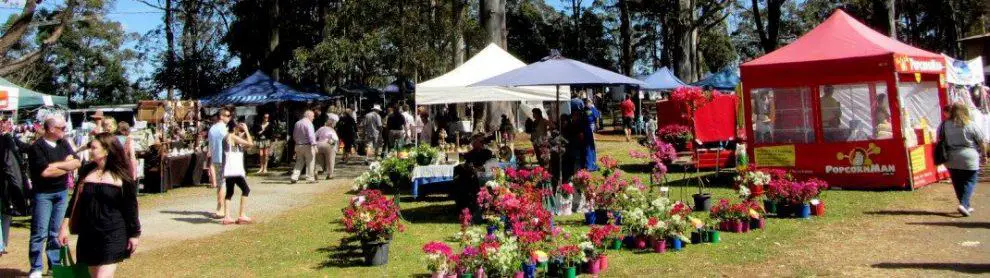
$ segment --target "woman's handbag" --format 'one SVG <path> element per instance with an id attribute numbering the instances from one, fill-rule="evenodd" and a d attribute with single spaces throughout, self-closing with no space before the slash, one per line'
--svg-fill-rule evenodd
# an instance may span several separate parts
<path id="1" fill-rule="evenodd" d="M 87 266 L 83 264 L 77 264 L 74 260 L 68 246 L 63 246 L 60 251 L 62 259 L 60 265 L 56 265 L 52 267 L 52 276 L 56 278 L 86 278 L 91 277 Z"/>
<path id="2" fill-rule="evenodd" d="M 944 129 L 945 123 L 943 122 L 939 128 L 939 139 L 935 146 L 933 157 L 935 165 L 941 165 L 947 162 L 949 154 L 949 148 L 946 142 L 946 138 Z"/>
<path id="3" fill-rule="evenodd" d="M 244 165 L 244 152 L 238 148 L 236 149 L 225 152 L 225 161 L 223 169 L 223 177 L 245 177 L 246 173 Z"/>

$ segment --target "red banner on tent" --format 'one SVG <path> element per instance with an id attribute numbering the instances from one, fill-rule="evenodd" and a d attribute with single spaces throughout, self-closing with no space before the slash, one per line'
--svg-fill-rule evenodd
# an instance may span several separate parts
<path id="1" fill-rule="evenodd" d="M 925 57 L 913 57 L 905 55 L 894 55 L 894 63 L 896 72 L 901 73 L 945 73 L 945 66 L 944 59 Z"/>
<path id="2" fill-rule="evenodd" d="M 903 149 L 896 140 L 870 141 L 845 143 L 754 146 L 754 162 L 758 168 L 778 168 L 794 170 L 797 175 L 802 176 L 818 177 L 835 186 L 842 186 L 858 188 L 874 188 L 907 187 L 909 170 Z"/>

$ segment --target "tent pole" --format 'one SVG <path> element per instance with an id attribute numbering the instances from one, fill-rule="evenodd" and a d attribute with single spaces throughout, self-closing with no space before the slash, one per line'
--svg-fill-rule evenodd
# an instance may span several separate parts
<path id="1" fill-rule="evenodd" d="M 556 85 L 556 98 L 555 103 L 557 118 L 558 136 L 562 136 L 562 126 L 561 122 L 562 118 L 560 110 L 560 85 Z M 558 179 L 557 186 L 561 185 L 563 177 L 562 176 L 562 172 L 563 162 L 562 158 L 563 154 L 562 150 L 563 150 L 562 146 L 557 146 L 558 152 L 558 164 L 557 175 Z"/>

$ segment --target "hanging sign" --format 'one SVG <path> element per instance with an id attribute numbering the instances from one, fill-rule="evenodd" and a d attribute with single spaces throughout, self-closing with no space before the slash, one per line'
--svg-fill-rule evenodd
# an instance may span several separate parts
<path id="1" fill-rule="evenodd" d="M 902 55 L 895 55 L 894 60 L 895 70 L 900 73 L 945 73 L 945 63 L 944 59 L 934 58 L 919 58 Z"/>

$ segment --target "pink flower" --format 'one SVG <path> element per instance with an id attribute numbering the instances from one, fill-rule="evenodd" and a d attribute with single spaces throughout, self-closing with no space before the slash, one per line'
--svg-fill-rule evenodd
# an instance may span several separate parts
<path id="1" fill-rule="evenodd" d="M 573 195 L 575 192 L 575 190 L 573 186 L 569 183 L 566 183 L 561 186 L 562 193 L 563 192 L 568 195 Z"/>
<path id="2" fill-rule="evenodd" d="M 441 242 L 436 241 L 432 241 L 423 246 L 423 252 L 429 254 L 440 254 L 446 257 L 450 257 L 452 255 L 452 251 L 450 247 L 446 244 Z"/>

